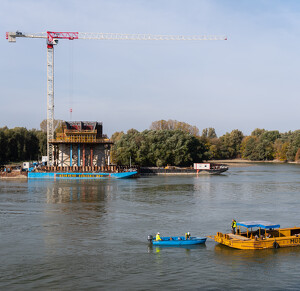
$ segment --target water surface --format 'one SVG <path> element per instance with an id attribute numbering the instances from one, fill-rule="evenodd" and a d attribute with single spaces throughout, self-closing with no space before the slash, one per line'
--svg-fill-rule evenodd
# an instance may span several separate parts
<path id="1" fill-rule="evenodd" d="M 194 235 L 206 235 L 229 231 L 232 218 L 238 220 L 266 220 L 278 223 L 283 227 L 300 226 L 300 165 L 272 165 L 268 164 L 241 168 L 233 168 L 223 175 L 215 176 L 168 176 L 150 177 L 128 180 L 74 181 L 0 181 L 0 258 L 0 289 L 19 289 L 100 290 L 148 290 L 152 289 L 219 290 L 229 289 L 236 290 L 295 290 L 299 290 L 300 248 L 256 251 L 241 251 L 222 246 L 208 239 L 206 244 L 194 248 L 150 247 L 147 242 L 147 235 L 160 231 L 161 235 L 182 235 L 189 230 Z"/>

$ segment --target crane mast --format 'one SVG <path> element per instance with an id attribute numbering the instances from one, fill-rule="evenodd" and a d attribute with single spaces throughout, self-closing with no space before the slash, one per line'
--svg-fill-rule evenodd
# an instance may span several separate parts
<path id="1" fill-rule="evenodd" d="M 48 163 L 52 164 L 54 160 L 53 157 L 53 144 L 51 144 L 51 142 L 54 138 L 54 53 L 53 44 L 51 44 L 47 43 L 47 157 Z"/>
<path id="2" fill-rule="evenodd" d="M 58 42 L 59 39 L 65 39 L 72 40 L 76 39 L 93 40 L 126 40 L 161 41 L 193 41 L 216 40 L 227 40 L 226 36 L 193 35 L 189 36 L 181 35 L 163 35 L 141 34 L 132 34 L 110 33 L 73 32 L 52 32 L 50 31 L 38 33 L 23 33 L 18 31 L 16 32 L 6 32 L 6 38 L 10 42 L 16 42 L 16 38 L 22 37 L 29 38 L 41 38 L 46 39 L 47 43 L 47 149 L 48 165 L 52 165 L 54 161 L 52 140 L 54 139 L 54 47 Z"/>

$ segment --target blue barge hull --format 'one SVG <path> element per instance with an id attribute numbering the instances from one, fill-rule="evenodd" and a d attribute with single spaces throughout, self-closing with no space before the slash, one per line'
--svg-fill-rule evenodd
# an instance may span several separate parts
<path id="1" fill-rule="evenodd" d="M 131 178 L 137 175 L 137 171 L 133 171 L 131 172 L 109 173 L 102 172 L 96 173 L 86 173 L 80 172 L 82 173 L 66 172 L 29 172 L 28 175 L 28 179 L 53 179 L 51 180 L 60 179 L 108 179 L 112 178 L 115 179 L 120 179 Z"/>

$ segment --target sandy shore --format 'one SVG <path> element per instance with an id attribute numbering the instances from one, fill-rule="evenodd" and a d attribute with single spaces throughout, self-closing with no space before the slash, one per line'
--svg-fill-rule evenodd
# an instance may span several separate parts
<path id="1" fill-rule="evenodd" d="M 23 175 L 16 175 L 12 176 L 0 176 L 0 179 L 7 180 L 17 179 L 21 179 L 23 180 L 27 179 L 27 176 Z"/>

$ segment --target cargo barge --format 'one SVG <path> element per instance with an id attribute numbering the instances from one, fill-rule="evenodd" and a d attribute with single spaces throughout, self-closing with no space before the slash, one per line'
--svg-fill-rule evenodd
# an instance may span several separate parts
<path id="1" fill-rule="evenodd" d="M 5 179 L 45 179 L 50 179 L 54 180 L 59 179 L 90 179 L 120 179 L 133 178 L 138 177 L 139 173 L 139 167 L 114 166 L 102 167 L 92 167 L 94 168 L 87 167 L 83 168 L 83 167 L 76 168 L 78 167 L 69 168 L 71 167 L 47 167 L 38 167 L 32 170 L 27 170 L 20 168 L 11 168 L 7 167 L 5 171 L 0 171 L 0 178 Z"/>
<path id="2" fill-rule="evenodd" d="M 179 167 L 167 166 L 169 167 L 141 167 L 140 170 L 140 175 L 150 176 L 155 175 L 193 175 L 204 174 L 217 175 L 225 172 L 229 169 L 228 166 L 222 164 L 202 163 L 195 163 L 193 168 L 191 167 L 187 168 Z"/>

